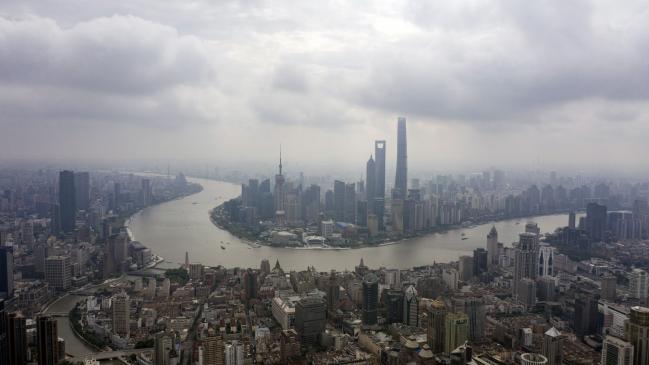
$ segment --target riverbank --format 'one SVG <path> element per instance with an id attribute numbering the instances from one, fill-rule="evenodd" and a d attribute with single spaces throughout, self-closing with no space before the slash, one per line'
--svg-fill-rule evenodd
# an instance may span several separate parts
<path id="1" fill-rule="evenodd" d="M 132 234 L 129 229 L 129 225 L 132 218 L 143 211 L 147 209 L 151 208 L 167 203 L 182 199 L 199 193 L 203 191 L 203 187 L 199 184 L 194 183 L 192 184 L 188 185 L 194 189 L 182 193 L 170 199 L 158 201 L 145 207 L 140 208 L 134 211 L 124 213 L 117 218 L 122 220 L 121 225 L 126 227 L 128 235 L 132 239 Z"/>
<path id="2" fill-rule="evenodd" d="M 102 347 L 106 345 L 105 343 L 101 342 L 101 345 L 93 341 L 98 341 L 98 339 L 94 337 L 87 336 L 85 331 L 81 328 L 81 324 L 79 322 L 81 319 L 81 314 L 78 308 L 78 304 L 82 302 L 80 300 L 70 312 L 68 316 L 69 320 L 69 324 L 74 334 L 89 347 L 94 348 L 95 351 L 101 351 Z"/>
<path id="3" fill-rule="evenodd" d="M 457 224 L 438 226 L 434 227 L 411 234 L 380 238 L 370 242 L 361 240 L 349 241 L 344 245 L 334 246 L 326 244 L 320 245 L 310 245 L 303 243 L 300 245 L 274 244 L 264 239 L 260 233 L 252 232 L 250 229 L 243 225 L 229 221 L 224 214 L 224 203 L 215 207 L 209 211 L 209 217 L 211 222 L 218 228 L 226 231 L 254 248 L 263 246 L 275 248 L 279 248 L 297 250 L 330 250 L 334 251 L 356 249 L 362 249 L 400 244 L 415 239 L 437 234 L 441 234 L 456 230 L 471 228 L 485 224 L 493 224 L 504 221 L 515 220 L 521 220 L 567 213 L 567 211 L 559 211 L 546 213 L 533 216 L 528 215 L 515 217 L 499 217 L 493 216 L 488 219 L 479 219 L 475 221 L 467 221 Z M 292 229 L 288 228 L 285 231 L 291 232 Z"/>
<path id="4" fill-rule="evenodd" d="M 520 233 L 524 231 L 525 221 L 529 219 L 537 222 L 542 232 L 552 232 L 555 228 L 566 226 L 568 221 L 567 214 L 548 215 L 498 221 L 493 223 L 461 227 L 393 243 L 348 250 L 326 249 L 293 249 L 254 244 L 255 240 L 244 240 L 217 226 L 209 219 L 210 212 L 214 207 L 240 195 L 240 186 L 219 181 L 191 178 L 191 182 L 201 184 L 204 189 L 201 193 L 147 209 L 132 218 L 129 227 L 136 239 L 148 247 L 157 255 L 166 259 L 162 265 L 173 264 L 182 265 L 185 261 L 185 254 L 189 252 L 189 261 L 212 266 L 221 265 L 228 268 L 241 267 L 258 267 L 262 260 L 279 261 L 285 270 L 302 270 L 312 266 L 319 270 L 353 270 L 362 258 L 367 266 L 405 269 L 440 262 L 456 261 L 461 255 L 471 255 L 476 248 L 486 246 L 486 236 L 495 224 L 501 241 L 506 248 L 518 241 Z"/>

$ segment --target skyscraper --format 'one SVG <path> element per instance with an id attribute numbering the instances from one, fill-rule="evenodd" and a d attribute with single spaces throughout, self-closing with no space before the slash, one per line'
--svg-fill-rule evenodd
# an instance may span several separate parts
<path id="1" fill-rule="evenodd" d="M 374 195 L 375 197 L 385 199 L 385 177 L 386 155 L 386 142 L 383 140 L 376 140 L 375 143 L 375 151 L 374 155 L 375 159 L 375 169 L 376 173 L 375 184 L 375 190 Z"/>
<path id="2" fill-rule="evenodd" d="M 472 297 L 465 297 L 455 298 L 453 301 L 454 311 L 464 313 L 467 315 L 469 322 L 469 326 L 468 339 L 473 342 L 478 342 L 484 339 L 486 323 L 487 322 L 486 315 L 485 300 L 481 297 Z"/>
<path id="3" fill-rule="evenodd" d="M 607 207 L 593 202 L 594 203 L 588 203 L 586 210 L 585 224 L 585 228 L 590 238 L 594 241 L 601 241 L 604 237 L 604 232 L 606 231 L 607 223 Z"/>
<path id="4" fill-rule="evenodd" d="M 518 297 L 519 285 L 520 281 L 525 278 L 534 280 L 537 276 L 537 271 L 538 263 L 537 259 L 538 255 L 538 237 L 535 233 L 526 232 L 519 235 L 519 242 L 515 250 L 515 262 L 513 286 L 514 295 Z"/>
<path id="5" fill-rule="evenodd" d="M 625 324 L 625 340 L 629 342 L 633 347 L 633 365 L 644 365 L 649 364 L 649 308 L 637 306 L 631 307 L 629 320 Z"/>
<path id="6" fill-rule="evenodd" d="M 438 300 L 434 300 L 426 307 L 427 315 L 427 341 L 433 353 L 440 353 L 444 351 L 445 331 L 445 320 L 447 313 L 447 309 L 443 301 Z"/>
<path id="7" fill-rule="evenodd" d="M 371 155 L 366 164 L 366 190 L 367 212 L 374 213 L 373 205 L 375 196 L 376 182 L 376 165 L 374 160 Z"/>
<path id="8" fill-rule="evenodd" d="M 649 295 L 649 276 L 646 271 L 638 268 L 634 268 L 629 275 L 629 288 L 630 294 L 632 298 L 640 299 L 642 301 L 646 300 Z"/>
<path id="9" fill-rule="evenodd" d="M 154 365 L 170 365 L 170 353 L 173 348 L 173 338 L 168 334 L 163 332 L 155 335 L 154 341 Z"/>
<path id="10" fill-rule="evenodd" d="M 268 259 L 264 259 L 261 261 L 260 268 L 260 273 L 263 275 L 267 275 L 271 273 L 271 269 L 270 264 Z"/>
<path id="11" fill-rule="evenodd" d="M 569 222 L 568 227 L 571 229 L 575 229 L 576 227 L 576 215 L 575 211 L 570 211 L 569 214 Z"/>
<path id="12" fill-rule="evenodd" d="M 464 255 L 459 257 L 458 265 L 459 279 L 465 282 L 469 281 L 474 275 L 474 257 L 468 256 L 469 255 Z"/>
<path id="13" fill-rule="evenodd" d="M 243 344 L 236 340 L 226 345 L 224 351 L 225 365 L 244 365 L 244 349 Z"/>
<path id="14" fill-rule="evenodd" d="M 150 181 L 149 179 L 142 179 L 141 184 L 141 192 L 142 204 L 143 206 L 147 206 L 151 204 L 152 200 L 152 193 Z"/>
<path id="15" fill-rule="evenodd" d="M 499 256 L 498 241 L 498 234 L 494 225 L 487 236 L 487 263 L 489 271 L 493 271 L 498 265 Z"/>
<path id="16" fill-rule="evenodd" d="M 56 319 L 46 316 L 42 316 L 37 318 L 37 339 L 38 361 L 38 365 L 48 365 L 57 364 L 64 354 L 59 354 L 58 347 L 58 336 L 57 323 Z"/>
<path id="17" fill-rule="evenodd" d="M 606 336 L 602 345 L 602 350 L 601 365 L 630 365 L 634 364 L 634 347 L 630 343 L 612 336 Z"/>
<path id="18" fill-rule="evenodd" d="M 334 191 L 333 195 L 334 201 L 334 217 L 336 221 L 343 221 L 345 217 L 345 205 L 346 185 L 343 181 L 335 180 L 334 183 Z"/>
<path id="19" fill-rule="evenodd" d="M 340 287 L 337 280 L 335 271 L 332 271 L 329 278 L 327 285 L 327 309 L 330 313 L 334 313 L 338 309 L 338 305 L 340 298 Z"/>
<path id="20" fill-rule="evenodd" d="M 128 337 L 130 332 L 130 298 L 126 293 L 122 292 L 113 297 L 112 304 L 112 310 L 113 332 L 118 335 L 122 337 Z"/>
<path id="21" fill-rule="evenodd" d="M 394 289 L 387 289 L 382 293 L 382 297 L 386 311 L 386 321 L 388 324 L 397 323 L 403 323 L 404 307 L 404 295 L 402 290 Z"/>
<path id="22" fill-rule="evenodd" d="M 83 210 L 87 211 L 89 207 L 90 195 L 90 181 L 88 172 L 78 172 L 74 174 L 74 179 L 75 199 L 76 209 Z"/>
<path id="23" fill-rule="evenodd" d="M 317 296 L 308 296 L 298 301 L 295 308 L 295 328 L 302 344 L 317 344 L 319 341 L 321 336 L 325 329 L 326 321 L 326 304 L 324 300 Z"/>
<path id="24" fill-rule="evenodd" d="M 0 365 L 7 365 L 11 364 L 9 361 L 9 333 L 7 323 L 7 314 L 5 310 L 5 304 L 4 299 L 0 299 Z"/>
<path id="25" fill-rule="evenodd" d="M 561 334 L 554 326 L 544 333 L 542 347 L 542 353 L 548 360 L 548 365 L 562 365 L 562 339 Z"/>
<path id="26" fill-rule="evenodd" d="M 58 235 L 59 234 L 61 230 L 61 226 L 60 205 L 55 203 L 54 203 L 50 205 L 50 216 L 51 220 L 50 225 L 50 234 L 54 235 Z"/>
<path id="27" fill-rule="evenodd" d="M 224 352 L 224 345 L 223 340 L 215 335 L 213 329 L 204 340 L 202 344 L 204 353 L 203 362 L 204 365 L 225 365 Z"/>
<path id="28" fill-rule="evenodd" d="M 378 291 L 378 279 L 375 275 L 370 273 L 365 276 L 362 287 L 362 323 L 368 325 L 373 325 L 377 323 Z"/>
<path id="29" fill-rule="evenodd" d="M 403 307 L 404 311 L 403 318 L 403 322 L 405 325 L 419 327 L 419 301 L 418 294 L 414 286 L 411 285 L 406 288 L 404 295 Z"/>
<path id="30" fill-rule="evenodd" d="M 13 365 L 27 365 L 27 345 L 26 322 L 25 317 L 19 314 L 13 313 L 8 316 L 7 324 L 7 328 L 9 351 L 9 363 Z"/>
<path id="31" fill-rule="evenodd" d="M 600 295 L 602 299 L 610 301 L 615 301 L 617 294 L 617 278 L 613 275 L 606 275 L 601 278 L 600 283 L 601 286 Z"/>
<path id="32" fill-rule="evenodd" d="M 406 124 L 406 120 L 403 116 L 398 118 L 397 139 L 397 159 L 395 181 L 395 190 L 398 197 L 405 198 L 407 191 L 407 147 Z"/>
<path id="33" fill-rule="evenodd" d="M 44 269 L 45 273 L 45 281 L 52 287 L 58 290 L 65 290 L 69 288 L 71 284 L 71 277 L 70 256 L 50 256 L 45 261 L 45 265 Z"/>
<path id="34" fill-rule="evenodd" d="M 33 223 L 30 219 L 29 221 L 25 221 L 21 226 L 21 238 L 22 244 L 27 246 L 32 247 L 34 243 L 34 228 Z"/>
<path id="35" fill-rule="evenodd" d="M 537 288 L 535 280 L 528 278 L 522 278 L 517 285 L 517 298 L 518 302 L 524 305 L 528 310 L 536 305 Z"/>
<path id="36" fill-rule="evenodd" d="M 282 330 L 280 338 L 280 355 L 281 363 L 288 363 L 289 360 L 296 358 L 300 356 L 300 346 L 297 333 L 293 328 L 288 330 Z"/>
<path id="37" fill-rule="evenodd" d="M 66 233 L 74 231 L 75 226 L 76 212 L 75 185 L 74 171 L 65 170 L 60 172 L 59 177 L 59 206 L 61 222 L 61 230 Z"/>
<path id="38" fill-rule="evenodd" d="M 463 344 L 468 340 L 469 330 L 469 320 L 467 315 L 463 313 L 447 313 L 445 320 L 444 352 L 448 355 L 449 354 L 458 347 Z"/>
<path id="39" fill-rule="evenodd" d="M 375 171 L 374 194 L 374 200 L 372 212 L 375 213 L 378 224 L 378 231 L 385 231 L 384 223 L 385 197 L 385 177 L 386 155 L 386 142 L 383 140 L 377 140 L 375 143 L 375 151 L 374 155 L 375 161 Z"/>
<path id="40" fill-rule="evenodd" d="M 391 223 L 392 231 L 399 233 L 404 233 L 404 199 L 398 198 L 398 192 L 395 188 L 393 191 L 393 196 L 391 202 Z"/>
<path id="41" fill-rule="evenodd" d="M 344 206 L 344 221 L 350 223 L 356 223 L 356 194 L 355 183 L 350 183 L 345 185 Z"/>
<path id="42" fill-rule="evenodd" d="M 257 281 L 257 273 L 250 268 L 246 270 L 244 276 L 245 290 L 246 300 L 250 301 L 252 299 L 258 298 L 257 297 L 258 286 Z"/>
<path id="43" fill-rule="evenodd" d="M 13 251 L 13 247 L 9 246 L 10 247 L 4 246 L 6 247 L 0 247 L 0 297 L 5 298 L 12 298 L 14 291 L 14 270 Z"/>
<path id="44" fill-rule="evenodd" d="M 476 248 L 473 253 L 473 275 L 477 276 L 487 272 L 488 268 L 488 252 L 483 248 Z"/>
<path id="45" fill-rule="evenodd" d="M 539 246 L 538 275 L 539 277 L 548 276 L 554 276 L 554 256 L 555 248 L 547 244 L 544 243 Z"/>
<path id="46" fill-rule="evenodd" d="M 581 294 L 575 299 L 574 308 L 574 327 L 576 335 L 579 337 L 587 336 L 595 333 L 597 329 L 597 316 L 598 314 L 597 299 L 590 294 Z"/>

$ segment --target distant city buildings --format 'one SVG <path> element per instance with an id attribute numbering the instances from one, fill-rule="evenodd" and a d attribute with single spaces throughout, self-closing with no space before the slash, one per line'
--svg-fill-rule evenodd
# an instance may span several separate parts
<path id="1" fill-rule="evenodd" d="M 75 181 L 74 172 L 66 170 L 60 172 L 59 179 L 59 212 L 62 232 L 69 233 L 75 229 L 76 215 L 76 200 Z"/>
<path id="2" fill-rule="evenodd" d="M 69 171 L 3 172 L 0 181 L 0 293 L 3 298 L 0 319 L 0 364 L 56 363 L 67 358 L 64 339 L 60 339 L 55 316 L 67 316 L 73 329 L 107 356 L 120 351 L 140 364 L 177 365 L 182 362 L 207 365 L 326 363 L 491 365 L 510 364 L 647 365 L 649 283 L 645 265 L 649 257 L 647 184 L 632 182 L 603 182 L 585 177 L 539 172 L 505 172 L 492 168 L 466 174 L 442 174 L 408 179 L 405 118 L 397 121 L 395 185 L 386 182 L 385 140 L 377 140 L 360 179 L 341 176 L 311 176 L 284 169 L 281 153 L 276 178 L 237 175 L 242 194 L 213 210 L 211 219 L 248 242 L 211 242 L 224 261 L 208 263 L 191 249 L 183 239 L 180 257 L 165 258 L 170 263 L 182 261 L 166 270 L 149 268 L 160 259 L 142 242 L 132 240 L 124 221 L 133 213 L 153 204 L 187 195 L 200 189 L 183 177 Z M 278 264 L 287 248 L 350 248 L 328 252 L 335 260 L 349 254 L 362 246 L 365 259 L 352 269 L 335 271 L 316 261 L 315 267 L 292 260 L 286 271 Z M 457 258 L 447 263 L 404 242 L 398 249 L 399 255 L 386 256 L 370 247 L 454 228 L 445 237 L 457 245 Z M 262 252 L 277 252 L 280 257 L 266 257 L 250 267 L 233 267 L 228 260 L 241 249 L 254 255 L 258 243 L 283 248 L 264 248 Z M 559 228 L 527 221 L 532 215 L 564 212 Z M 78 300 L 70 310 L 43 309 L 72 290 Z M 424 265 L 409 268 L 402 260 L 426 254 Z"/>
<path id="3" fill-rule="evenodd" d="M 52 288 L 63 291 L 69 289 L 71 285 L 71 271 L 70 258 L 67 256 L 50 256 L 45 259 L 45 279 Z"/>
<path id="4" fill-rule="evenodd" d="M 397 136 L 397 161 L 396 166 L 395 181 L 393 198 L 405 199 L 408 191 L 407 184 L 408 175 L 407 174 L 407 146 L 406 123 L 406 119 L 402 117 L 398 117 Z"/>

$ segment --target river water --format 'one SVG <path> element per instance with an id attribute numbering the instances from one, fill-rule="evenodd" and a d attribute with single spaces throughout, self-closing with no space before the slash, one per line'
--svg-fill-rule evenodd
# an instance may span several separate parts
<path id="1" fill-rule="evenodd" d="M 68 317 L 56 317 L 58 336 L 65 340 L 66 353 L 73 357 L 68 359 L 72 362 L 77 362 L 92 358 L 91 354 L 97 352 L 94 349 L 86 344 L 74 334 L 70 325 L 70 321 Z M 79 301 L 83 300 L 85 297 L 71 294 L 63 297 L 49 307 L 46 313 L 69 313 Z M 102 360 L 100 365 L 123 365 L 124 363 L 116 359 L 112 360 Z"/>
<path id="2" fill-rule="evenodd" d="M 397 244 L 359 249 L 341 250 L 312 250 L 266 247 L 251 248 L 247 243 L 212 224 L 209 218 L 209 211 L 216 206 L 240 194 L 240 186 L 224 182 L 201 179 L 189 179 L 205 188 L 200 193 L 147 208 L 131 217 L 129 227 L 134 239 L 139 241 L 170 262 L 183 263 L 186 250 L 191 262 L 198 262 L 209 266 L 222 265 L 228 267 L 258 267 L 262 259 L 269 259 L 272 266 L 277 258 L 284 269 L 304 270 L 310 265 L 321 271 L 333 269 L 339 270 L 352 269 L 363 259 L 369 267 L 405 268 L 455 260 L 462 255 L 470 255 L 476 247 L 486 247 L 486 237 L 493 224 L 484 224 L 468 228 L 462 228 L 401 241 Z M 494 223 L 499 235 L 499 240 L 507 246 L 518 239 L 518 234 L 524 231 L 524 225 L 529 219 L 514 219 Z M 538 224 L 542 233 L 551 232 L 558 227 L 568 225 L 567 214 L 557 214 L 530 218 Z"/>

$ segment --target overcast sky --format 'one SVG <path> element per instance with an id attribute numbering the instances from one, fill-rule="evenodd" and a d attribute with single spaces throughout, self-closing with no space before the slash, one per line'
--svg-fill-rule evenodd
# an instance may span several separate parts
<path id="1" fill-rule="evenodd" d="M 400 1 L 274 1 L 105 0 L 82 1 L 4 0 L 0 1 L 0 153 L 2 159 L 110 160 L 205 161 L 216 164 L 243 161 L 273 162 L 281 142 L 288 162 L 363 168 L 373 148 L 373 139 L 387 139 L 389 159 L 394 159 L 397 116 L 408 118 L 409 162 L 413 169 L 434 169 L 455 166 L 483 166 L 610 167 L 649 170 L 649 4 L 645 1 L 444 1 L 422 0 Z"/>

